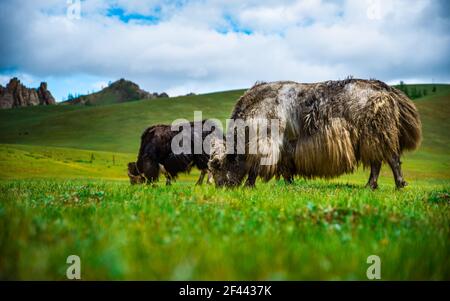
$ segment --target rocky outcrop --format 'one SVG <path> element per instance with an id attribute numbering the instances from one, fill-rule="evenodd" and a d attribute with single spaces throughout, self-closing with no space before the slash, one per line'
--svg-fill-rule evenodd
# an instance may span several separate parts
<path id="1" fill-rule="evenodd" d="M 38 96 L 40 100 L 40 104 L 49 105 L 54 104 L 56 103 L 54 98 L 51 93 L 47 88 L 47 83 L 42 81 L 37 91 L 38 92 Z"/>
<path id="2" fill-rule="evenodd" d="M 47 89 L 47 83 L 43 82 L 40 85 L 38 89 L 32 88 L 28 88 L 23 85 L 18 78 L 12 78 L 8 84 L 4 87 L 0 85 L 0 108 L 5 109 L 17 107 L 33 106 L 40 105 L 51 105 L 56 103 L 51 93 Z"/>
<path id="3" fill-rule="evenodd" d="M 97 92 L 90 94 L 77 97 L 78 98 L 71 99 L 65 102 L 67 104 L 75 104 L 96 105 L 118 103 L 144 99 L 152 99 L 170 97 L 166 92 L 158 93 L 151 93 L 146 91 L 142 89 L 136 84 L 128 80 L 122 79 L 112 83 L 107 87 Z"/>
<path id="4" fill-rule="evenodd" d="M 157 93 L 153 93 L 153 96 L 156 98 L 167 98 L 170 96 L 165 92 L 163 92 L 159 94 Z"/>

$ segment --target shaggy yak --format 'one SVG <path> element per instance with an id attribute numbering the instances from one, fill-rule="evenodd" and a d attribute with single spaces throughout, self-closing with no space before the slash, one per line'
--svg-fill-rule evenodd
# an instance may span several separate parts
<path id="1" fill-rule="evenodd" d="M 342 81 L 332 81 L 310 84 L 302 84 L 288 81 L 256 84 L 239 99 L 231 115 L 231 120 L 244 120 L 246 125 L 245 150 L 239 154 L 235 145 L 231 151 L 224 139 L 212 139 L 211 144 L 211 158 L 209 164 L 216 186 L 239 186 L 247 175 L 246 185 L 253 187 L 258 176 L 267 181 L 274 177 L 283 177 L 286 182 L 290 183 L 296 175 L 308 178 L 320 177 L 329 178 L 353 172 L 360 163 L 371 169 L 367 186 L 376 189 L 382 162 L 387 162 L 392 170 L 397 188 L 401 188 L 407 185 L 402 176 L 400 157 L 405 150 L 414 150 L 419 146 L 421 139 L 421 123 L 417 109 L 412 102 L 403 92 L 380 81 L 355 79 L 350 78 Z M 248 153 L 250 140 L 247 136 L 253 119 L 279 120 L 279 135 L 273 135 L 269 130 L 265 136 L 257 135 L 255 141 L 269 152 Z M 227 139 L 235 139 L 240 136 L 235 129 L 228 129 Z M 267 156 L 275 163 L 262 165 L 260 160 Z"/>
<path id="2" fill-rule="evenodd" d="M 211 179 L 208 167 L 209 156 L 203 149 L 201 154 L 195 154 L 193 146 L 195 134 L 195 122 L 189 123 L 191 131 L 191 154 L 186 153 L 176 154 L 172 151 L 171 144 L 173 138 L 181 132 L 181 130 L 172 131 L 170 125 L 155 125 L 150 127 L 145 130 L 141 137 L 141 143 L 137 161 L 128 163 L 128 174 L 131 184 L 151 183 L 157 181 L 161 172 L 166 176 L 166 185 L 170 185 L 172 180 L 175 180 L 177 176 L 180 172 L 189 172 L 193 166 L 197 167 L 201 172 L 200 176 L 196 184 L 201 185 L 206 174 L 208 174 L 208 184 Z M 215 125 L 211 131 L 201 131 L 202 142 L 216 127 Z M 200 130 L 206 121 L 204 119 L 199 126 Z"/>

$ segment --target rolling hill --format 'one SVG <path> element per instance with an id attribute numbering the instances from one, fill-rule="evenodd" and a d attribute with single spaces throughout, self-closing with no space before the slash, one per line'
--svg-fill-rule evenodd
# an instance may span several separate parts
<path id="1" fill-rule="evenodd" d="M 194 119 L 194 110 L 202 111 L 205 118 L 213 117 L 224 120 L 229 116 L 235 102 L 244 91 L 238 90 L 200 95 L 176 97 L 165 99 L 143 100 L 117 104 L 98 106 L 63 106 L 23 108 L 4 111 L 0 111 L 0 143 L 13 144 L 23 144 L 53 146 L 83 149 L 133 153 L 138 149 L 140 136 L 143 130 L 151 124 L 162 123 L 170 123 L 177 118 L 184 118 L 190 120 Z"/>
<path id="2" fill-rule="evenodd" d="M 94 105 L 101 105 L 119 103 L 144 99 L 166 98 L 169 96 L 165 93 L 151 93 L 141 89 L 136 83 L 124 79 L 120 79 L 110 84 L 106 87 L 99 91 L 91 94 L 85 95 L 80 96 L 63 102 L 60 104 L 81 104 L 93 106 Z"/>

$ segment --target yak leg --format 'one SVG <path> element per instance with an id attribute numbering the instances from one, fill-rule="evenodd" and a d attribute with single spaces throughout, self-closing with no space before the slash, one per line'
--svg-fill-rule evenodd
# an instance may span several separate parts
<path id="1" fill-rule="evenodd" d="M 294 176 L 296 172 L 295 165 L 295 163 L 293 159 L 289 157 L 287 157 L 282 163 L 280 171 L 286 185 L 287 184 L 292 184 L 294 181 Z"/>
<path id="2" fill-rule="evenodd" d="M 394 155 L 388 160 L 388 164 L 389 164 L 392 170 L 396 186 L 398 189 L 407 186 L 407 182 L 403 179 L 403 177 L 401 169 L 401 165 L 400 156 L 398 155 Z"/>
<path id="3" fill-rule="evenodd" d="M 289 185 L 293 183 L 294 180 L 292 175 L 287 175 L 289 176 L 283 176 L 284 180 L 285 183 Z"/>
<path id="4" fill-rule="evenodd" d="M 205 175 L 207 171 L 204 169 L 200 171 L 202 172 L 201 173 L 198 180 L 195 185 L 202 185 Z"/>
<path id="5" fill-rule="evenodd" d="M 166 186 L 170 186 L 171 184 L 171 182 L 173 178 L 171 174 L 170 173 L 166 173 L 164 174 L 166 178 Z"/>
<path id="6" fill-rule="evenodd" d="M 171 176 L 169 173 L 165 172 L 164 175 L 166 179 L 166 186 L 170 186 L 171 184 L 172 177 Z"/>
<path id="7" fill-rule="evenodd" d="M 247 179 L 244 185 L 247 187 L 254 187 L 255 185 L 256 180 L 257 176 L 257 172 L 255 168 L 251 168 L 248 175 Z"/>
<path id="8" fill-rule="evenodd" d="M 289 172 L 284 172 L 282 175 L 283 178 L 285 183 L 288 184 L 292 184 L 294 180 L 294 178 L 293 173 Z"/>
<path id="9" fill-rule="evenodd" d="M 368 182 L 366 185 L 366 187 L 370 187 L 372 189 L 377 189 L 378 187 L 377 181 L 380 173 L 381 167 L 381 162 L 374 162 L 376 163 L 371 163 L 371 170 Z"/>
<path id="10" fill-rule="evenodd" d="M 207 184 L 210 185 L 208 184 L 213 184 L 213 178 L 212 174 L 208 169 L 207 175 L 208 173 L 207 180 Z"/>
<path id="11" fill-rule="evenodd" d="M 147 159 L 144 159 L 142 164 L 143 166 L 143 173 L 146 179 L 146 184 L 151 184 L 155 182 L 158 178 L 160 170 L 158 164 L 152 160 L 145 158 Z"/>
<path id="12" fill-rule="evenodd" d="M 172 179 L 171 175 L 170 175 L 162 164 L 159 164 L 160 171 L 163 173 L 166 179 L 166 186 L 170 186 L 171 184 L 171 179 Z"/>

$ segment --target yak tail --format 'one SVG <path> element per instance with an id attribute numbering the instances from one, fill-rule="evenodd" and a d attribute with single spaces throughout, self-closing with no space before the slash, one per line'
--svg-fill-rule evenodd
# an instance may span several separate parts
<path id="1" fill-rule="evenodd" d="M 396 89 L 395 90 L 395 97 L 397 100 L 399 111 L 399 141 L 400 151 L 402 152 L 405 150 L 414 150 L 418 148 L 421 142 L 422 138 L 421 122 L 419 114 L 417 109 L 412 101 L 402 92 Z"/>

